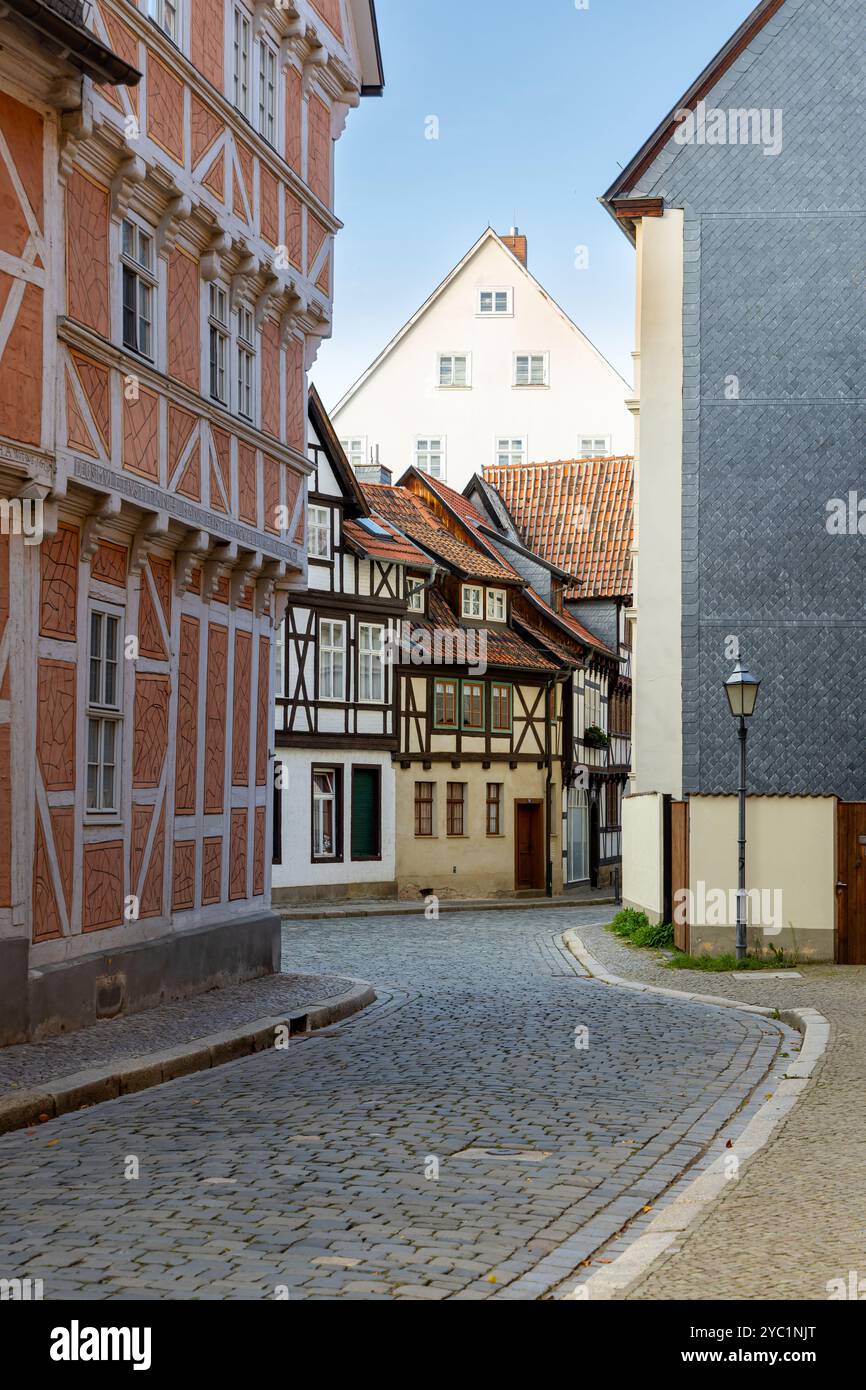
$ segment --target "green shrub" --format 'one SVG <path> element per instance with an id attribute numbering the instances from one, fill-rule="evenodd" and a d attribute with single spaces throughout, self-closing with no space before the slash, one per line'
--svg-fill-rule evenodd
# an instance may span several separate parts
<path id="1" fill-rule="evenodd" d="M 793 969 L 801 963 L 797 957 L 791 957 L 782 952 L 778 952 L 771 958 L 764 958 L 748 955 L 745 960 L 738 961 L 735 954 L 729 953 L 718 956 L 703 955 L 697 957 L 680 953 L 667 963 L 667 968 L 708 972 L 727 972 Z"/>
<path id="2" fill-rule="evenodd" d="M 649 924 L 639 927 L 631 934 L 631 939 L 634 945 L 642 947 L 660 948 L 673 947 L 674 943 L 674 929 L 672 924 Z"/>
<path id="3" fill-rule="evenodd" d="M 649 920 L 645 913 L 631 908 L 625 908 L 618 913 L 610 925 L 610 929 L 617 935 L 622 937 L 631 938 L 635 932 L 650 925 Z"/>

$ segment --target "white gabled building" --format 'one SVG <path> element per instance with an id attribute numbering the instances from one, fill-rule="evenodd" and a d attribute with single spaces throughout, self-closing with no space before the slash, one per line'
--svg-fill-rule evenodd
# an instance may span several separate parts
<path id="1" fill-rule="evenodd" d="M 386 468 L 400 476 L 411 464 L 459 489 L 485 467 L 576 457 L 631 455 L 634 444 L 633 418 L 626 405 L 631 388 L 527 270 L 527 240 L 515 230 L 504 239 L 489 228 L 332 411 L 332 420 L 353 468 Z"/>

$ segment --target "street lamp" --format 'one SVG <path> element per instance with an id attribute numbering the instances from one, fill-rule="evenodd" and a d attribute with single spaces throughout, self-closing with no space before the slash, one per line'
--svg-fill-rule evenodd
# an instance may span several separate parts
<path id="1" fill-rule="evenodd" d="M 747 952 L 746 912 L 746 751 L 747 731 L 746 720 L 753 715 L 761 683 L 744 667 L 740 658 L 731 676 L 725 683 L 725 689 L 732 716 L 739 719 L 740 762 L 739 813 L 739 863 L 737 909 L 736 948 L 737 960 L 745 960 Z"/>

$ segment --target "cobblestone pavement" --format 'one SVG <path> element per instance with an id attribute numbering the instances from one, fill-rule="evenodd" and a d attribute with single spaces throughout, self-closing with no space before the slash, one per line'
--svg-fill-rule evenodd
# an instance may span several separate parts
<path id="1" fill-rule="evenodd" d="M 290 1012 L 344 993 L 352 987 L 352 981 L 330 976 L 299 974 L 281 974 L 168 1003 L 150 1010 L 38 1042 L 0 1048 L 0 1093 L 70 1075 L 84 1069 L 160 1051 L 250 1022 L 276 1016 L 282 1011 Z"/>
<path id="2" fill-rule="evenodd" d="M 4 1277 L 43 1278 L 45 1298 L 542 1298 L 674 1180 L 762 1080 L 780 1045 L 780 1026 L 760 1017 L 635 995 L 578 978 L 573 959 L 554 945 L 557 931 L 601 921 L 605 908 L 550 916 L 510 910 L 449 916 L 438 922 L 392 918 L 292 924 L 286 927 L 286 968 L 369 978 L 380 991 L 380 1002 L 344 1025 L 270 1052 L 0 1139 L 0 1266 Z M 588 1029 L 588 1049 L 574 1046 L 580 1028 Z"/>
<path id="3" fill-rule="evenodd" d="M 827 1281 L 848 1277 L 851 1270 L 866 1280 L 866 1027 L 864 1023 L 866 967 L 801 966 L 802 978 L 772 979 L 753 974 L 732 976 L 664 969 L 655 954 L 628 947 L 599 926 L 577 928 L 589 951 L 613 973 L 675 988 L 711 993 L 776 1008 L 815 1007 L 831 1022 L 831 1043 L 817 1078 L 751 1165 L 682 1241 L 679 1249 L 656 1263 L 627 1297 L 631 1299 L 827 1299 Z"/>

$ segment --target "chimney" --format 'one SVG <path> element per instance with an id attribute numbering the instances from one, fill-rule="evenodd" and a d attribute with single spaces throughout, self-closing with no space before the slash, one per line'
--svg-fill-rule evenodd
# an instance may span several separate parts
<path id="1" fill-rule="evenodd" d="M 356 476 L 362 484 L 370 483 L 391 486 L 393 481 L 392 471 L 378 462 L 356 466 L 355 471 Z"/>
<path id="2" fill-rule="evenodd" d="M 528 254 L 527 239 L 525 235 L 520 235 L 518 227 L 512 227 L 509 234 L 500 238 L 506 246 L 525 267 L 528 263 Z"/>

